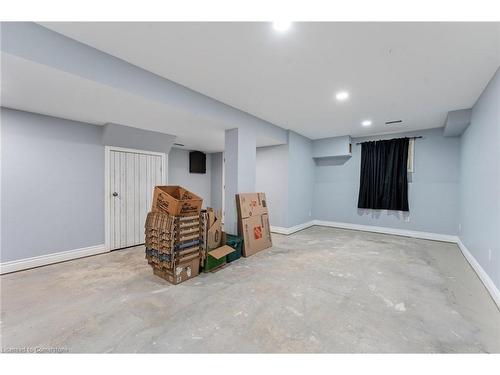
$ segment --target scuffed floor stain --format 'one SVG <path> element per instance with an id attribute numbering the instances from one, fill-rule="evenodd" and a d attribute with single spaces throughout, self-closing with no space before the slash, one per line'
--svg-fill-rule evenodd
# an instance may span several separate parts
<path id="1" fill-rule="evenodd" d="M 394 307 L 397 311 L 404 312 L 406 311 L 406 307 L 404 303 L 402 302 L 403 303 L 399 303 L 394 306 Z"/>
<path id="2" fill-rule="evenodd" d="M 304 314 L 298 311 L 294 308 L 290 306 L 287 306 L 286 309 L 291 312 L 295 315 L 300 317 L 304 316 L 302 315 Z"/>

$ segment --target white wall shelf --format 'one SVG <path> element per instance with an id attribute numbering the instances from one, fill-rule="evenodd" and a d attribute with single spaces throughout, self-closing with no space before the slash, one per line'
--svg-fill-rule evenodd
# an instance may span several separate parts
<path id="1" fill-rule="evenodd" d="M 334 137 L 315 140 L 313 142 L 313 158 L 316 159 L 347 158 L 351 157 L 352 148 L 350 136 L 343 136 L 339 137 Z"/>

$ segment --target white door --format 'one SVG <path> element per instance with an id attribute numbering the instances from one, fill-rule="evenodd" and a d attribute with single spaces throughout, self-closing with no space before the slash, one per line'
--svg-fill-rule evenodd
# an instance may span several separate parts
<path id="1" fill-rule="evenodd" d="M 125 149 L 110 149 L 108 158 L 109 162 L 108 175 L 109 183 L 107 191 L 109 205 L 109 233 L 108 238 L 110 250 L 134 246 L 144 243 L 144 225 L 147 213 L 150 211 L 154 186 L 165 184 L 165 155 Z"/>

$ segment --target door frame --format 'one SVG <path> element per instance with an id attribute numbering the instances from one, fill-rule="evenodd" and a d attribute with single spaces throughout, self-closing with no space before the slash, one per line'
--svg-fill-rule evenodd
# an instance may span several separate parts
<path id="1" fill-rule="evenodd" d="M 110 246 L 110 241 L 111 235 L 110 230 L 111 226 L 110 222 L 111 218 L 110 209 L 111 206 L 110 201 L 110 193 L 111 195 L 110 186 L 110 157 L 111 151 L 115 151 L 133 153 L 146 155 L 159 156 L 161 157 L 161 167 L 162 171 L 161 176 L 162 184 L 168 184 L 168 154 L 164 153 L 128 148 L 119 147 L 106 145 L 104 149 L 105 152 L 104 159 L 104 210 L 105 248 L 107 252 L 111 251 Z"/>
<path id="2" fill-rule="evenodd" d="M 222 154 L 222 161 L 221 159 L 222 164 L 221 185 L 222 189 L 221 194 L 221 203 L 222 225 L 222 229 L 224 229 L 225 215 L 225 170 L 226 166 L 225 159 L 225 151 L 223 151 Z"/>

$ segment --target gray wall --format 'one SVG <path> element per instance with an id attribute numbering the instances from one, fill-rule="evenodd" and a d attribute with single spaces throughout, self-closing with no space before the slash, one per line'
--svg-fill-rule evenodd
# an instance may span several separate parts
<path id="1" fill-rule="evenodd" d="M 1 187 L 2 218 L 1 261 L 4 262 L 102 244 L 104 240 L 104 149 L 101 143 L 101 127 L 92 125 L 3 108 L 1 108 L 1 140 L 2 144 Z"/>
<path id="2" fill-rule="evenodd" d="M 314 161 L 312 157 L 312 141 L 292 131 L 288 131 L 288 143 L 284 145 L 263 147 L 257 148 L 256 171 L 256 190 L 265 192 L 268 201 L 271 225 L 287 228 L 313 220 L 312 213 L 314 170 Z"/>
<path id="3" fill-rule="evenodd" d="M 261 192 L 265 192 L 269 210 L 269 216 L 270 224 L 274 226 L 288 227 L 288 145 L 261 147 L 257 148 L 256 157 L 256 191 Z"/>
<path id="4" fill-rule="evenodd" d="M 104 127 L 21 111 L 1 107 L 1 141 L 2 145 L 1 192 L 2 211 L 1 216 L 1 261 L 5 262 L 97 245 L 104 244 L 104 144 L 161 152 L 169 150 L 173 138 L 169 135 L 115 125 L 112 132 L 106 133 Z M 169 154 L 169 183 L 182 185 L 203 197 L 205 205 L 210 203 L 210 157 L 207 158 L 207 175 L 189 174 L 188 151 L 172 149 Z"/>
<path id="5" fill-rule="evenodd" d="M 189 150 L 185 150 L 176 148 L 172 148 L 168 156 L 168 185 L 180 185 L 184 187 L 203 198 L 203 207 L 210 206 L 211 190 L 211 158 L 207 154 L 206 165 L 206 174 L 201 174 L 189 173 Z"/>
<path id="6" fill-rule="evenodd" d="M 443 134 L 446 136 L 461 136 L 466 129 L 470 123 L 472 109 L 463 109 L 461 110 L 456 110 L 448 112 L 448 114 L 445 123 Z"/>
<path id="7" fill-rule="evenodd" d="M 294 132 L 289 131 L 288 156 L 288 210 L 287 227 L 293 226 L 307 222 L 313 219 L 312 215 L 313 199 L 314 173 L 314 169 L 315 165 L 312 156 L 312 141 L 309 139 Z"/>
<path id="8" fill-rule="evenodd" d="M 464 244 L 500 290 L 500 74 L 498 70 L 474 106 L 472 112 L 471 123 L 462 136 L 461 141 L 462 150 L 460 174 L 461 178 L 460 201 L 460 217 L 461 229 L 459 236 Z M 489 255 L 491 249 L 491 260 Z"/>
<path id="9" fill-rule="evenodd" d="M 213 153 L 209 155 L 211 159 L 210 189 L 211 196 L 210 203 L 211 207 L 216 208 L 214 209 L 222 210 L 222 186 L 223 164 L 223 152 Z"/>
<path id="10" fill-rule="evenodd" d="M 442 135 L 443 129 L 430 129 L 430 130 L 373 137 L 353 139 L 352 157 L 335 164 L 316 165 L 315 172 L 313 215 L 315 219 L 404 229 L 445 234 L 457 234 L 458 226 L 459 163 L 460 159 L 460 140 L 456 138 L 447 138 Z M 425 138 L 415 140 L 415 149 L 414 172 L 412 176 L 412 181 L 409 185 L 409 199 L 410 212 L 407 216 L 394 211 L 376 210 L 357 210 L 357 203 L 359 184 L 361 147 L 354 143 L 365 140 L 421 135 Z"/>
<path id="11" fill-rule="evenodd" d="M 255 192 L 256 188 L 256 134 L 254 129 L 250 129 L 246 127 L 225 130 L 225 146 L 224 181 L 225 186 L 224 205 L 224 228 L 227 233 L 232 234 L 238 233 L 237 224 L 237 212 L 235 194 L 242 193 Z"/>

